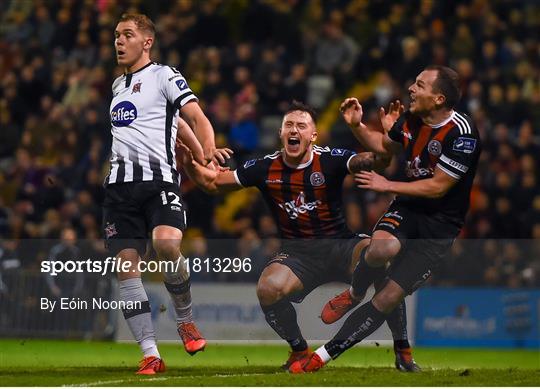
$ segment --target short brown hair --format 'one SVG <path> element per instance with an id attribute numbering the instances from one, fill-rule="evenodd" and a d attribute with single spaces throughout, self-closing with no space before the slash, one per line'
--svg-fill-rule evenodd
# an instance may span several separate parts
<path id="1" fill-rule="evenodd" d="M 155 37 L 155 26 L 151 19 L 147 16 L 143 14 L 127 13 L 121 15 L 119 22 L 123 22 L 132 21 L 134 22 L 138 29 L 144 31 L 148 33 L 153 37 Z"/>
<path id="2" fill-rule="evenodd" d="M 294 99 L 287 110 L 286 109 L 285 115 L 286 115 L 291 112 L 295 111 L 299 111 L 308 113 L 311 117 L 314 123 L 316 123 L 317 118 L 317 114 L 314 108 L 302 102 L 295 100 Z"/>
<path id="3" fill-rule="evenodd" d="M 437 77 L 432 86 L 434 92 L 439 93 L 445 96 L 445 102 L 444 106 L 450 109 L 454 108 L 460 99 L 461 98 L 460 81 L 458 73 L 449 67 L 438 65 L 427 66 L 425 70 L 433 70 L 437 71 Z"/>

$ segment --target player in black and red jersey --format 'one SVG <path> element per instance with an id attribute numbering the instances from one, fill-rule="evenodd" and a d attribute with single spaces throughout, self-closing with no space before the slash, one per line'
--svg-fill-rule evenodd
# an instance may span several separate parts
<path id="1" fill-rule="evenodd" d="M 369 236 L 354 234 L 348 230 L 342 210 L 342 187 L 345 177 L 350 173 L 387 166 L 388 160 L 370 152 L 357 154 L 351 150 L 314 146 L 317 135 L 313 109 L 295 101 L 284 116 L 280 133 L 283 149 L 272 154 L 245 162 L 236 171 L 221 171 L 217 174 L 193 162 L 192 158 L 187 158 L 182 162 L 193 179 L 209 191 L 222 187 L 238 188 L 254 186 L 260 190 L 280 230 L 282 239 L 282 251 L 268 262 L 258 281 L 257 294 L 267 321 L 280 337 L 287 341 L 292 349 L 290 357 L 283 367 L 287 370 L 294 361 L 307 357 L 311 353 L 297 323 L 296 312 L 290 301 L 299 302 L 314 289 L 322 284 L 335 281 L 349 282 L 358 260 L 358 253 L 369 244 Z M 388 324 L 393 334 L 397 369 L 415 372 L 418 368 L 412 358 L 407 336 L 405 303 L 388 318 Z"/>
<path id="2" fill-rule="evenodd" d="M 371 242 L 361 253 L 359 262 L 353 274 L 352 287 L 329 302 L 323 309 L 323 314 L 336 320 L 357 304 L 382 267 L 391 261 L 386 283 L 370 301 L 361 306 L 349 316 L 334 338 L 308 357 L 294 363 L 289 370 L 294 373 L 314 372 L 375 331 L 404 299 L 406 295 L 412 293 L 427 280 L 438 267 L 461 229 L 469 204 L 470 193 L 480 152 L 480 141 L 478 132 L 473 123 L 467 116 L 452 109 L 460 99 L 459 78 L 456 72 L 449 68 L 440 66 L 430 66 L 420 73 L 409 89 L 410 97 L 410 109 L 401 115 L 397 121 L 381 112 L 384 133 L 369 129 L 362 122 L 362 108 L 357 99 L 348 97 L 341 106 L 343 117 L 358 139 L 367 149 L 377 153 L 405 153 L 406 161 L 405 172 L 408 180 L 404 182 L 390 181 L 371 170 L 355 174 L 355 179 L 359 187 L 398 195 L 375 227 Z M 402 110 L 398 101 L 390 110 Z M 350 301 L 336 308 L 336 301 Z"/>

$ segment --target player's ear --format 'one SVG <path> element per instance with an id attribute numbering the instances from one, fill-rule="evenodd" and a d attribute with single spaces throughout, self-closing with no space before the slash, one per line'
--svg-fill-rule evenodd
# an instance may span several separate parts
<path id="1" fill-rule="evenodd" d="M 149 36 L 145 38 L 145 41 L 143 45 L 144 49 L 150 50 L 153 44 L 154 38 L 153 38 L 150 36 Z"/>
<path id="2" fill-rule="evenodd" d="M 442 94 L 437 94 L 435 97 L 435 103 L 438 108 L 443 107 L 446 101 L 446 97 Z"/>
<path id="3" fill-rule="evenodd" d="M 315 142 L 317 138 L 318 134 L 316 131 L 313 131 L 311 135 L 311 142 Z"/>

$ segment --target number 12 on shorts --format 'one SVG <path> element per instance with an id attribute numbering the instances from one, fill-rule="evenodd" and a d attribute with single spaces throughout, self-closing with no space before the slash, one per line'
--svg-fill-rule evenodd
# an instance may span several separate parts
<path id="1" fill-rule="evenodd" d="M 188 226 L 187 225 L 187 221 L 186 214 L 185 210 L 183 210 L 182 204 L 180 201 L 180 196 L 170 190 L 167 194 L 166 191 L 161 191 L 160 194 L 163 206 L 164 205 L 169 205 L 170 203 L 171 210 L 181 212 L 183 213 L 184 221 L 184 225 Z"/>

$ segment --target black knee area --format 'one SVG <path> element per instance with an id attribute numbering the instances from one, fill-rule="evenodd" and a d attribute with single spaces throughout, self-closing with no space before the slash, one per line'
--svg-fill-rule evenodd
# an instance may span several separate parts
<path id="1" fill-rule="evenodd" d="M 285 298 L 284 298 L 270 305 L 264 305 L 260 304 L 262 310 L 265 315 L 269 312 L 277 312 L 286 311 L 292 309 L 294 312 L 294 308 L 291 304 L 289 299 Z"/>
<path id="2" fill-rule="evenodd" d="M 373 267 L 369 265 L 366 261 L 366 254 L 368 249 L 366 248 L 361 251 L 359 260 L 357 265 L 353 273 L 352 282 L 352 287 L 354 292 L 356 296 L 363 296 L 371 284 L 379 280 L 384 278 L 386 271 L 384 266 L 378 267 Z"/>
<path id="3" fill-rule="evenodd" d="M 136 306 L 132 308 L 123 308 L 122 311 L 125 319 L 128 319 L 135 316 L 146 313 L 150 313 L 151 311 L 149 301 L 143 301 L 139 302 L 134 302 L 132 303 Z M 138 303 L 140 303 L 140 307 L 137 307 Z"/>
<path id="4" fill-rule="evenodd" d="M 179 284 L 172 284 L 165 281 L 164 280 L 164 284 L 169 293 L 179 295 L 187 293 L 189 291 L 191 286 L 190 279 L 187 280 Z"/>

